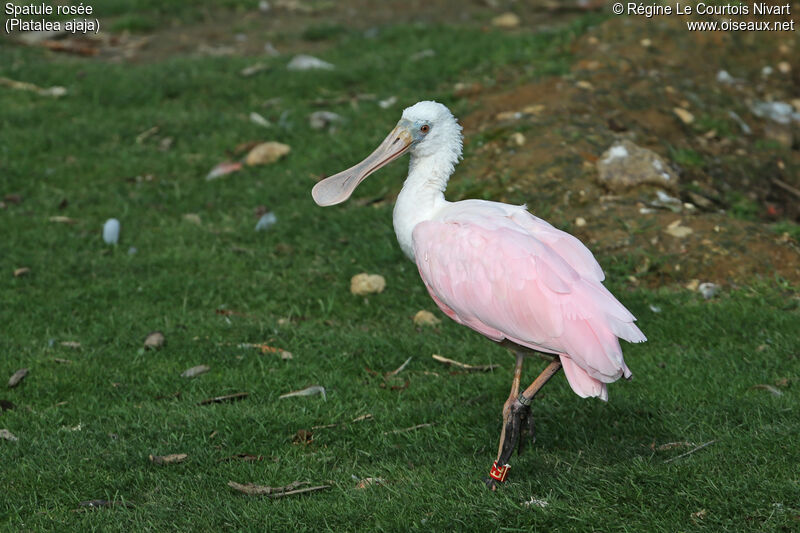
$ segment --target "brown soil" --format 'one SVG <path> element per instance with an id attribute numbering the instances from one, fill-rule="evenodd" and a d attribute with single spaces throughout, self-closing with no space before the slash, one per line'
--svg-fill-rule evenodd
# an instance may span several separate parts
<path id="1" fill-rule="evenodd" d="M 630 261 L 631 283 L 655 286 L 673 282 L 695 286 L 698 280 L 730 285 L 778 276 L 794 284 L 800 283 L 800 246 L 787 235 L 774 231 L 769 224 L 780 219 L 800 220 L 800 133 L 796 122 L 785 126 L 754 115 L 749 106 L 755 100 L 793 102 L 800 107 L 800 70 L 795 32 L 689 32 L 680 17 L 620 17 L 607 19 L 573 44 L 574 63 L 570 75 L 527 82 L 513 73 L 489 87 L 468 81 L 455 94 L 470 101 L 475 111 L 463 118 L 468 156 L 451 185 L 451 197 L 487 195 L 498 200 L 528 204 L 531 210 L 580 237 L 607 264 L 611 257 Z M 492 18 L 510 9 L 519 15 L 521 26 L 503 31 L 525 32 L 562 23 L 604 3 L 490 0 L 427 2 L 420 0 L 308 2 L 272 0 L 269 12 L 207 12 L 203 23 L 163 27 L 148 35 L 117 34 L 87 44 L 96 49 L 96 60 L 147 62 L 173 55 L 262 55 L 267 41 L 283 54 L 317 51 L 331 42 L 303 39 L 306 28 L 339 25 L 366 30 L 390 23 L 424 21 L 490 27 Z M 651 206 L 656 191 L 648 186 L 613 195 L 597 181 L 596 160 L 616 140 L 625 138 L 662 155 L 679 177 L 680 186 L 670 192 L 687 205 L 678 213 Z M 665 230 L 677 220 L 693 232 L 676 238 Z M 722 84 L 716 76 L 725 69 L 736 81 Z M 747 209 L 751 222 L 730 216 L 736 210 Z M 693 121 L 680 120 L 675 108 L 691 113 Z M 797 1 L 791 13 L 800 13 Z"/>

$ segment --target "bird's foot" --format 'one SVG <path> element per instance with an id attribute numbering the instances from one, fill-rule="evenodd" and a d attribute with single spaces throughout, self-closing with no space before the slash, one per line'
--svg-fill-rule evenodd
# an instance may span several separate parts
<path id="1" fill-rule="evenodd" d="M 519 397 L 509 406 L 500 454 L 490 470 L 489 477 L 484 481 L 487 487 L 495 491 L 499 485 L 505 481 L 510 468 L 509 461 L 516 447 L 519 454 L 523 451 L 525 443 L 529 438 L 533 444 L 535 438 L 533 418 L 530 411 L 530 402 L 523 397 L 521 402 Z"/>

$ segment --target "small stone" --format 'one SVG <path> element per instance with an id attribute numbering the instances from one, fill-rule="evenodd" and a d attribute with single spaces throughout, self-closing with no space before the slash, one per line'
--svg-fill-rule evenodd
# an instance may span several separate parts
<path id="1" fill-rule="evenodd" d="M 317 70 L 332 70 L 336 67 L 332 64 L 315 57 L 301 54 L 294 57 L 292 59 L 287 65 L 287 69 L 294 71 Z"/>
<path id="2" fill-rule="evenodd" d="M 144 345 L 146 349 L 160 349 L 165 343 L 165 337 L 163 333 L 159 331 L 154 331 L 149 333 L 144 341 Z"/>
<path id="3" fill-rule="evenodd" d="M 792 68 L 790 63 L 786 61 L 782 61 L 778 63 L 777 67 L 779 71 L 783 74 L 787 74 L 791 72 Z"/>
<path id="4" fill-rule="evenodd" d="M 317 130 L 326 128 L 342 120 L 341 116 L 335 113 L 328 111 L 315 111 L 309 117 L 309 124 L 312 129 L 317 129 Z"/>
<path id="5" fill-rule="evenodd" d="M 725 70 L 721 70 L 717 72 L 716 78 L 717 82 L 723 84 L 730 85 L 735 83 L 735 79 Z"/>
<path id="6" fill-rule="evenodd" d="M 697 289 L 702 295 L 704 299 L 709 300 L 715 296 L 721 291 L 721 287 L 719 285 L 709 282 L 705 282 L 698 285 Z"/>
<path id="7" fill-rule="evenodd" d="M 373 275 L 365 273 L 355 275 L 351 279 L 351 293 L 355 295 L 364 295 L 374 293 L 381 293 L 384 289 L 386 284 L 384 278 L 379 275 Z"/>
<path id="8" fill-rule="evenodd" d="M 687 110 L 679 107 L 677 107 L 672 110 L 684 124 L 690 124 L 694 122 L 694 115 Z"/>
<path id="9" fill-rule="evenodd" d="M 493 18 L 491 22 L 493 26 L 501 28 L 509 29 L 518 27 L 520 24 L 520 18 L 516 14 L 509 12 L 497 16 Z"/>
<path id="10" fill-rule="evenodd" d="M 677 238 L 684 238 L 693 233 L 693 229 L 687 226 L 682 226 L 680 218 L 669 225 L 665 228 L 665 232 L 670 235 Z"/>
<path id="11" fill-rule="evenodd" d="M 277 218 L 274 213 L 270 211 L 262 215 L 257 223 L 255 227 L 255 231 L 265 231 L 277 223 Z"/>
<path id="12" fill-rule="evenodd" d="M 187 222 L 200 226 L 202 223 L 201 217 L 198 214 L 194 213 L 185 213 L 182 218 Z"/>
<path id="13" fill-rule="evenodd" d="M 590 82 L 583 80 L 576 82 L 576 87 L 580 89 L 590 91 L 594 89 L 593 85 Z"/>
<path id="14" fill-rule="evenodd" d="M 586 226 L 587 222 L 586 221 L 583 217 L 577 217 L 574 222 L 577 227 L 582 227 Z"/>
<path id="15" fill-rule="evenodd" d="M 652 46 L 652 40 L 648 38 L 645 38 L 640 41 L 641 46 L 648 48 Z"/>
<path id="16" fill-rule="evenodd" d="M 434 314 L 426 310 L 419 310 L 415 315 L 413 319 L 414 324 L 418 326 L 429 326 L 433 327 L 441 323 L 441 320 L 437 318 Z"/>
<path id="17" fill-rule="evenodd" d="M 246 164 L 250 166 L 269 164 L 273 163 L 290 153 L 291 147 L 285 144 L 277 142 L 265 142 L 254 147 L 247 155 L 245 159 Z"/>
<path id="18" fill-rule="evenodd" d="M 525 136 L 519 132 L 514 132 L 509 138 L 509 143 L 516 146 L 522 146 L 525 144 L 526 140 Z"/>
<path id="19" fill-rule="evenodd" d="M 640 147 L 627 139 L 617 142 L 601 155 L 596 164 L 599 180 L 602 184 L 613 192 L 619 192 L 643 185 L 654 185 L 677 193 L 678 183 L 678 178 L 660 156 L 653 151 Z"/>
<path id="20" fill-rule="evenodd" d="M 114 218 L 110 218 L 104 223 L 103 230 L 103 239 L 106 244 L 111 244 L 113 245 L 118 243 L 120 231 L 120 222 Z"/>

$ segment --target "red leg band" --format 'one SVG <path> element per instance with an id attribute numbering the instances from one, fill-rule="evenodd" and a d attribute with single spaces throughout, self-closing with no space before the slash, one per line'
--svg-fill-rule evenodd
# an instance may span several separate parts
<path id="1" fill-rule="evenodd" d="M 508 464 L 498 467 L 497 461 L 495 461 L 490 471 L 489 475 L 494 479 L 500 482 L 504 482 L 511 466 Z"/>

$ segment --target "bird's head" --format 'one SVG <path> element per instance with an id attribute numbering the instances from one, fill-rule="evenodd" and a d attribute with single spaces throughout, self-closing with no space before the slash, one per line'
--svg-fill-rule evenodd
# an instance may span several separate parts
<path id="1" fill-rule="evenodd" d="M 316 203 L 321 206 L 335 205 L 348 199 L 357 186 L 369 175 L 408 152 L 416 160 L 434 156 L 441 157 L 451 170 L 461 156 L 462 144 L 461 127 L 447 107 L 434 101 L 423 101 L 405 109 L 397 125 L 372 154 L 361 162 L 346 170 L 318 182 L 312 190 L 312 195 Z"/>

